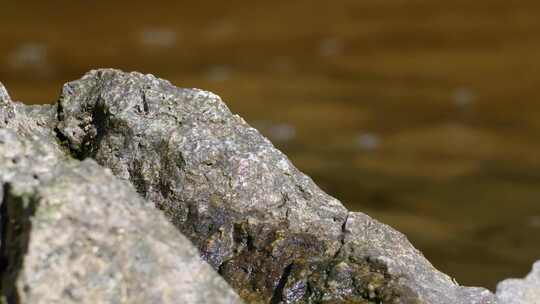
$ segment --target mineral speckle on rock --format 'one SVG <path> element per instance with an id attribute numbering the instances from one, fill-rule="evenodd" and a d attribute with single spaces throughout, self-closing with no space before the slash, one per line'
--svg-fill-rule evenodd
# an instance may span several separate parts
<path id="1" fill-rule="evenodd" d="M 458 286 L 447 276 L 437 271 L 399 232 L 360 213 L 350 213 L 339 202 L 322 191 L 265 138 L 238 116 L 233 115 L 217 95 L 196 89 L 180 89 L 154 76 L 110 70 L 96 70 L 88 73 L 81 79 L 65 85 L 58 104 L 58 134 L 74 156 L 81 159 L 92 158 L 121 178 L 132 183 L 139 193 L 162 210 L 169 220 L 199 248 L 201 254 L 235 289 L 247 302 L 260 303 L 425 303 L 480 304 L 497 303 L 492 293 L 484 289 Z"/>
<path id="2" fill-rule="evenodd" d="M 530 273 L 523 279 L 507 279 L 501 282 L 497 286 L 497 298 L 501 304 L 535 304 L 540 303 L 540 261 L 538 261 L 534 264 Z"/>
<path id="3" fill-rule="evenodd" d="M 226 282 L 201 260 L 195 247 L 149 203 L 144 201 L 129 184 L 113 176 L 110 171 L 99 166 L 94 160 L 88 159 L 81 162 L 68 156 L 58 143 L 53 128 L 57 110 L 50 106 L 27 106 L 7 102 L 0 104 L 0 117 L 10 111 L 9 121 L 0 129 L 0 204 L 1 234 L 0 259 L 0 303 L 242 303 Z"/>

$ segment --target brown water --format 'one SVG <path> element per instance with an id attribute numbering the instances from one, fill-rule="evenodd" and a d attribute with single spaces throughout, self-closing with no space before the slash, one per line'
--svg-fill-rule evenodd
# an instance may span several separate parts
<path id="1" fill-rule="evenodd" d="M 90 68 L 112 67 L 153 73 L 183 87 L 198 87 L 214 91 L 223 97 L 233 111 L 239 113 L 268 136 L 323 188 L 343 201 L 349 208 L 365 212 L 407 234 L 410 240 L 440 269 L 455 277 L 460 283 L 493 287 L 498 280 L 511 276 L 523 276 L 540 254 L 540 1 L 431 1 L 427 0 L 265 1 L 206 1 L 204 6 L 193 1 L 143 2 L 51 1 L 36 3 L 14 1 L 0 4 L 0 77 L 16 99 L 31 103 L 55 102 L 62 83 L 78 78 Z"/>

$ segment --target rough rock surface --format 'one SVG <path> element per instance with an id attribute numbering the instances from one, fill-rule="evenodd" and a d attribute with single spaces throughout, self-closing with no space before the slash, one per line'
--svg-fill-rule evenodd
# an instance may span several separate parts
<path id="1" fill-rule="evenodd" d="M 497 287 L 497 298 L 501 304 L 540 304 L 540 261 L 537 261 L 533 266 L 532 271 L 523 279 L 508 279 L 499 283 Z"/>
<path id="2" fill-rule="evenodd" d="M 348 212 L 341 203 L 318 188 L 311 179 L 296 169 L 284 155 L 239 116 L 233 115 L 219 97 L 211 93 L 194 89 L 180 89 L 154 76 L 110 70 L 89 71 L 82 79 L 65 85 L 58 105 L 58 137 L 66 143 L 72 154 L 81 159 L 92 158 L 121 178 L 130 181 L 141 195 L 161 209 L 175 226 L 197 245 L 202 255 L 236 290 L 246 301 L 256 303 L 418 303 L 479 304 L 496 303 L 495 296 L 485 289 L 463 287 L 456 284 L 449 277 L 435 269 L 399 232 L 360 213 Z"/>
<path id="3" fill-rule="evenodd" d="M 101 167 L 94 161 L 89 159 L 82 162 L 69 157 L 57 142 L 54 127 L 56 109 L 51 106 L 26 106 L 12 102 L 0 83 L 0 200 L 1 204 L 0 289 L 0 303 L 240 303 L 239 298 L 225 282 L 198 255 L 196 248 L 170 224 L 162 214 L 138 195 L 131 185 L 113 176 L 110 171 Z"/>

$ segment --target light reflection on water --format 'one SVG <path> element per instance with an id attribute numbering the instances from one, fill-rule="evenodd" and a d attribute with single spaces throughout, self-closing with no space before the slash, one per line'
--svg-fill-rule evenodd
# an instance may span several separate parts
<path id="1" fill-rule="evenodd" d="M 55 101 L 62 83 L 77 78 L 90 68 L 111 67 L 153 73 L 184 87 L 201 87 L 220 94 L 231 108 L 251 122 L 288 154 L 296 165 L 311 176 L 327 191 L 340 199 L 351 209 L 363 211 L 407 234 L 410 240 L 438 267 L 456 278 L 460 283 L 492 287 L 501 278 L 525 275 L 534 259 L 540 258 L 540 140 L 540 108 L 537 72 L 540 68 L 540 3 L 535 1 L 510 2 L 504 1 L 466 1 L 438 2 L 426 1 L 341 1 L 339 6 L 325 1 L 281 1 L 262 3 L 235 1 L 205 7 L 167 0 L 149 9 L 136 3 L 116 1 L 102 8 L 94 2 L 56 1 L 35 4 L 5 3 L 1 11 L 0 77 L 16 99 L 34 103 Z M 62 10 L 51 7 L 61 4 Z"/>

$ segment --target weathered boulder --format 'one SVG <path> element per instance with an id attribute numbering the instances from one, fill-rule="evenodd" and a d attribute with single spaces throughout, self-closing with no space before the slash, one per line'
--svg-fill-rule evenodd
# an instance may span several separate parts
<path id="1" fill-rule="evenodd" d="M 501 282 L 497 286 L 497 298 L 501 304 L 536 304 L 540 303 L 540 261 L 538 261 L 534 264 L 530 273 L 523 279 L 507 279 Z"/>
<path id="2" fill-rule="evenodd" d="M 2 233 L 0 251 L 0 303 L 240 303 L 241 301 L 223 279 L 201 260 L 195 247 L 171 225 L 161 213 L 138 195 L 131 185 L 113 176 L 109 170 L 101 167 L 93 160 L 89 159 L 81 162 L 68 156 L 58 143 L 54 129 L 56 108 L 51 106 L 27 106 L 10 102 L 6 90 L 0 85 L 0 115 L 2 126 L 0 130 L 0 213 Z"/>
<path id="3" fill-rule="evenodd" d="M 399 232 L 360 213 L 349 212 L 342 204 L 319 189 L 311 179 L 296 169 L 284 155 L 239 116 L 233 115 L 219 97 L 211 93 L 195 89 L 180 89 L 154 76 L 110 70 L 89 71 L 82 79 L 65 84 L 58 105 L 58 136 L 78 159 L 93 158 L 100 164 L 111 169 L 115 175 L 132 183 L 140 194 L 161 209 L 173 224 L 197 245 L 202 255 L 248 302 L 261 303 L 418 303 L 479 304 L 496 303 L 495 296 L 485 289 L 459 286 L 446 275 L 436 270 Z"/>

